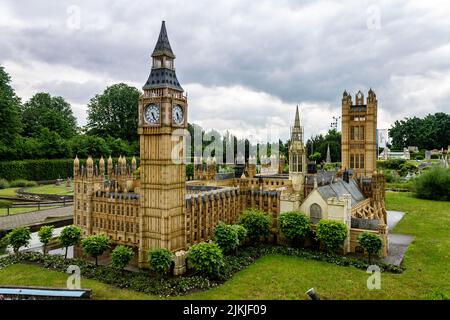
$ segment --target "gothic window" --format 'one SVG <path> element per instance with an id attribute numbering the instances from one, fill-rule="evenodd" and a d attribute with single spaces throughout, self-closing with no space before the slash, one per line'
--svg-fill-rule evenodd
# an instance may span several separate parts
<path id="1" fill-rule="evenodd" d="M 360 129 L 360 140 L 364 140 L 364 126 L 361 126 Z"/>
<path id="2" fill-rule="evenodd" d="M 362 168 L 363 170 L 364 166 L 364 154 L 360 154 L 360 168 Z"/>
<path id="3" fill-rule="evenodd" d="M 320 206 L 316 203 L 315 203 L 310 206 L 310 217 L 311 221 L 313 224 L 317 224 L 322 218 L 322 210 Z"/>
<path id="4" fill-rule="evenodd" d="M 350 131 L 350 140 L 354 140 L 354 126 L 351 126 Z"/>
<path id="5" fill-rule="evenodd" d="M 359 126 L 355 126 L 357 127 L 354 127 L 355 133 L 354 132 L 355 138 L 355 140 L 359 140 Z"/>
<path id="6" fill-rule="evenodd" d="M 88 185 L 84 184 L 84 193 L 87 193 L 87 186 Z"/>
<path id="7" fill-rule="evenodd" d="M 354 160 L 354 156 L 352 153 L 350 156 L 350 168 L 354 168 L 355 167 L 354 164 L 355 166 Z"/>

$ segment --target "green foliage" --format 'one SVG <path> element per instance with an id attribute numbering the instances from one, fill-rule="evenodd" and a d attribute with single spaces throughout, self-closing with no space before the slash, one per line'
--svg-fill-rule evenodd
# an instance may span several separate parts
<path id="1" fill-rule="evenodd" d="M 258 241 L 262 237 L 268 237 L 270 233 L 271 221 L 271 217 L 266 213 L 262 211 L 251 209 L 246 209 L 242 214 L 240 220 L 240 224 L 246 228 L 248 237 L 253 241 Z"/>
<path id="2" fill-rule="evenodd" d="M 25 247 L 28 245 L 31 238 L 31 233 L 29 228 L 27 227 L 20 227 L 13 229 L 8 235 L 8 241 L 11 246 L 12 246 L 15 253 L 18 254 L 21 247 Z"/>
<path id="3" fill-rule="evenodd" d="M 72 225 L 64 228 L 61 232 L 59 236 L 59 241 L 61 245 L 65 248 L 65 257 L 67 257 L 67 250 L 69 246 L 73 246 L 79 244 L 81 240 L 81 238 L 82 232 L 80 228 Z"/>
<path id="4" fill-rule="evenodd" d="M 415 196 L 419 198 L 435 200 L 439 200 L 450 201 L 450 169 L 446 169 L 436 166 L 428 170 L 423 172 L 418 178 L 414 179 L 413 186 L 413 191 Z"/>
<path id="5" fill-rule="evenodd" d="M 232 225 L 232 226 L 235 230 L 238 236 L 239 247 L 240 246 L 242 246 L 244 244 L 247 237 L 247 229 L 243 226 L 239 224 L 234 224 L 236 225 Z"/>
<path id="6" fill-rule="evenodd" d="M 150 251 L 148 256 L 150 268 L 154 271 L 159 275 L 164 275 L 168 273 L 172 262 L 173 256 L 172 252 L 167 249 L 163 248 L 159 249 L 157 249 Z"/>
<path id="7" fill-rule="evenodd" d="M 1 177 L 10 181 L 12 180 L 23 179 L 35 181 L 50 180 L 69 177 L 73 175 L 73 159 L 62 159 L 58 160 L 33 160 L 11 161 L 0 161 L 0 177 Z"/>
<path id="8" fill-rule="evenodd" d="M 0 200 L 0 208 L 6 208 L 11 207 L 12 203 L 12 201 L 6 200 Z"/>
<path id="9" fill-rule="evenodd" d="M 49 225 L 51 226 L 43 226 L 39 229 L 38 234 L 39 239 L 40 241 L 43 245 L 43 253 L 45 256 L 46 252 L 46 249 L 47 245 L 50 241 L 51 240 L 53 235 L 54 227 L 54 226 Z"/>
<path id="10" fill-rule="evenodd" d="M 10 187 L 30 187 L 37 186 L 37 183 L 34 181 L 30 181 L 23 179 L 18 179 L 10 182 Z"/>
<path id="11" fill-rule="evenodd" d="M 307 216 L 300 212 L 293 211 L 291 212 L 285 212 L 280 215 L 279 220 L 279 226 L 280 230 L 283 234 L 286 239 L 296 242 L 300 241 L 306 238 L 310 234 L 311 230 L 310 221 Z"/>
<path id="12" fill-rule="evenodd" d="M 132 259 L 134 255 L 133 249 L 122 245 L 117 245 L 114 249 L 111 254 L 111 265 L 115 268 L 122 270 L 129 264 Z"/>
<path id="13" fill-rule="evenodd" d="M 320 220 L 317 225 L 316 232 L 316 236 L 318 240 L 322 242 L 326 246 L 329 251 L 333 251 L 337 249 L 341 245 L 342 245 L 347 236 L 348 231 L 347 226 L 343 223 L 338 221 L 326 220 Z"/>
<path id="14" fill-rule="evenodd" d="M 206 275 L 210 277 L 217 277 L 220 273 L 224 267 L 224 258 L 221 250 L 216 243 L 210 243 L 202 242 L 192 246 L 188 252 L 188 258 L 190 262 L 196 271 Z"/>
<path id="15" fill-rule="evenodd" d="M 109 247 L 109 241 L 108 239 L 105 235 L 102 234 L 98 235 L 93 235 L 89 236 L 81 241 L 81 245 L 84 252 L 89 255 L 95 258 L 95 265 L 98 265 L 98 256 L 101 256 Z"/>
<path id="16" fill-rule="evenodd" d="M 391 159 L 387 160 L 381 160 L 377 161 L 377 167 L 383 169 L 387 169 L 400 170 L 402 166 L 403 165 L 407 162 L 406 161 L 405 159 Z"/>
<path id="17" fill-rule="evenodd" d="M 221 221 L 214 227 L 214 241 L 222 250 L 225 253 L 229 252 L 236 249 L 239 244 L 239 239 L 237 231 L 232 225 L 227 225 Z"/>
<path id="18" fill-rule="evenodd" d="M 0 189 L 5 189 L 10 187 L 9 182 L 5 179 L 1 178 L 0 181 Z"/>
<path id="19" fill-rule="evenodd" d="M 321 153 L 319 152 L 315 152 L 307 158 L 309 158 L 309 160 L 314 161 L 319 161 L 322 157 Z"/>
<path id="20" fill-rule="evenodd" d="M 382 247 L 382 242 L 381 238 L 377 235 L 372 233 L 367 232 L 363 232 L 358 238 L 358 240 L 361 245 L 368 253 L 369 260 L 369 264 L 371 264 L 371 256 L 374 255 L 378 254 Z"/>
<path id="21" fill-rule="evenodd" d="M 330 150 L 330 156 L 332 162 L 339 162 L 341 159 L 341 133 L 334 129 L 330 129 L 325 136 L 321 134 L 315 136 L 308 140 L 306 144 L 306 148 L 310 154 L 312 149 L 314 152 L 313 157 L 314 158 L 310 160 L 315 160 L 319 163 L 326 160 L 327 150 L 329 144 Z"/>
<path id="22" fill-rule="evenodd" d="M 192 163 L 188 163 L 190 164 L 186 164 L 186 169 L 185 167 L 186 173 L 186 177 L 188 180 L 192 180 L 194 176 L 194 167 Z"/>

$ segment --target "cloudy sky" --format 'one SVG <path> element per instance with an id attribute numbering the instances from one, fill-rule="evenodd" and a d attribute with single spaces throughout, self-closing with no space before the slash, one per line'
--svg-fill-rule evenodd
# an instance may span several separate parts
<path id="1" fill-rule="evenodd" d="M 296 103 L 300 106 L 306 137 L 328 130 L 333 116 L 339 116 L 342 93 L 345 89 L 354 94 L 360 89 L 366 93 L 370 87 L 376 91 L 379 102 L 378 128 L 389 128 L 393 121 L 414 115 L 423 116 L 429 113 L 450 112 L 450 8 L 447 1 L 398 0 L 378 1 L 311 1 L 307 0 L 285 1 L 231 1 L 161 1 L 42 1 L 1 0 L 0 5 L 0 62 L 11 76 L 14 89 L 25 101 L 39 90 L 62 96 L 70 102 L 81 126 L 86 123 L 86 105 L 89 99 L 113 83 L 123 82 L 141 88 L 147 79 L 150 68 L 150 55 L 157 39 L 162 19 L 166 21 L 169 37 L 176 59 L 177 77 L 189 96 L 189 120 L 206 128 L 227 129 L 241 137 L 252 137 L 259 140 L 278 135 L 284 139 L 288 137 L 289 127 L 293 121 Z"/>

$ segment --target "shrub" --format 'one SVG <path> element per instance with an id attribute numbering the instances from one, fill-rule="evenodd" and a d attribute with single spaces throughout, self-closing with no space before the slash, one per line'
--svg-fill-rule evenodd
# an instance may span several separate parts
<path id="1" fill-rule="evenodd" d="M 423 172 L 418 178 L 414 179 L 413 186 L 413 191 L 416 197 L 425 199 L 438 200 L 450 201 L 450 169 L 446 169 L 436 166 L 427 171 Z"/>
<path id="2" fill-rule="evenodd" d="M 214 227 L 214 242 L 221 248 L 224 253 L 229 252 L 236 249 L 239 244 L 239 239 L 238 234 L 235 228 L 231 225 L 227 225 L 221 221 Z"/>
<path id="3" fill-rule="evenodd" d="M 13 248 L 15 254 L 18 255 L 19 251 L 20 248 L 28 245 L 31 238 L 31 233 L 29 228 L 27 227 L 20 227 L 13 229 L 8 235 L 8 241 L 9 243 Z"/>
<path id="4" fill-rule="evenodd" d="M 37 183 L 34 181 L 30 181 L 23 179 L 18 179 L 10 182 L 10 187 L 21 187 L 19 188 L 28 187 L 37 186 Z"/>
<path id="5" fill-rule="evenodd" d="M 5 179 L 0 179 L 0 189 L 4 189 L 9 188 L 9 182 Z"/>
<path id="6" fill-rule="evenodd" d="M 43 253 L 45 256 L 47 246 L 53 236 L 54 226 L 43 226 L 39 229 L 38 234 L 38 236 L 40 240 L 40 241 L 43 245 Z"/>
<path id="7" fill-rule="evenodd" d="M 244 226 L 237 224 L 233 225 L 232 226 L 235 230 L 238 236 L 239 244 L 239 246 L 243 245 L 245 242 L 247 235 L 247 230 Z"/>
<path id="8" fill-rule="evenodd" d="M 77 227 L 72 225 L 73 226 L 68 226 L 63 229 L 60 234 L 59 239 L 60 244 L 64 247 L 65 247 L 65 258 L 67 258 L 67 254 L 68 248 L 69 246 L 73 246 L 79 244 L 81 240 L 81 229 Z"/>
<path id="9" fill-rule="evenodd" d="M 382 242 L 381 238 L 377 235 L 372 233 L 367 232 L 363 232 L 358 238 L 358 240 L 362 247 L 367 251 L 368 255 L 369 264 L 371 264 L 371 256 L 375 254 L 375 255 L 378 254 L 382 247 Z"/>
<path id="10" fill-rule="evenodd" d="M 347 230 L 347 226 L 343 223 L 338 221 L 326 220 L 322 220 L 317 224 L 316 233 L 316 238 L 320 241 L 326 246 L 329 251 L 334 251 L 341 245 L 342 245 L 347 236 L 348 231 Z"/>
<path id="11" fill-rule="evenodd" d="M 173 256 L 172 252 L 167 249 L 163 248 L 159 249 L 156 249 L 149 252 L 149 256 L 148 256 L 150 268 L 154 271 L 159 275 L 164 275 L 168 273 L 169 272 L 172 261 Z"/>
<path id="12" fill-rule="evenodd" d="M 105 235 L 101 234 L 102 235 L 92 235 L 82 240 L 81 245 L 84 252 L 89 255 L 95 258 L 95 264 L 97 267 L 98 263 L 98 256 L 101 256 L 109 247 L 109 241 L 107 237 Z"/>
<path id="13" fill-rule="evenodd" d="M 279 218 L 279 224 L 280 230 L 283 234 L 286 239 L 296 242 L 302 241 L 309 235 L 311 230 L 309 218 L 304 215 L 304 214 L 300 212 L 293 211 L 291 212 L 286 212 L 281 214 Z"/>
<path id="14" fill-rule="evenodd" d="M 217 277 L 220 273 L 224 267 L 224 258 L 221 250 L 217 244 L 213 243 L 202 242 L 192 246 L 188 252 L 188 258 L 190 262 L 196 271 L 206 275 L 210 277 Z"/>
<path id="15" fill-rule="evenodd" d="M 11 207 L 12 201 L 6 200 L 1 200 L 0 198 L 0 208 L 6 208 Z"/>
<path id="16" fill-rule="evenodd" d="M 123 270 L 129 263 L 132 259 L 134 255 L 133 249 L 122 245 L 117 245 L 114 249 L 111 254 L 111 265 L 116 268 L 120 270 Z"/>
<path id="17" fill-rule="evenodd" d="M 247 230 L 247 234 L 249 238 L 253 241 L 257 241 L 262 237 L 266 237 L 270 235 L 271 218 L 268 214 L 262 211 L 255 210 L 249 209 L 251 210 L 245 210 L 242 215 L 240 219 L 240 224 L 244 226 Z"/>

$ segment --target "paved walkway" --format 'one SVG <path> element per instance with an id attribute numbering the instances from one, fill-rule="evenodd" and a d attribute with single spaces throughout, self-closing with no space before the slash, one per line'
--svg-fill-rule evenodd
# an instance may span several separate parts
<path id="1" fill-rule="evenodd" d="M 67 206 L 58 208 L 43 210 L 32 212 L 0 217 L 0 230 L 9 230 L 21 226 L 31 226 L 37 224 L 43 223 L 50 219 L 52 220 L 56 220 L 59 218 L 70 218 L 73 214 L 73 206 Z"/>
<path id="2" fill-rule="evenodd" d="M 388 256 L 384 260 L 384 262 L 395 265 L 399 266 L 402 262 L 405 254 L 409 246 L 413 240 L 413 236 L 409 235 L 399 234 L 394 234 L 389 232 L 388 237 L 389 247 L 388 252 Z M 403 217 L 405 212 L 393 211 L 387 211 L 387 220 L 389 231 L 392 230 Z"/>

